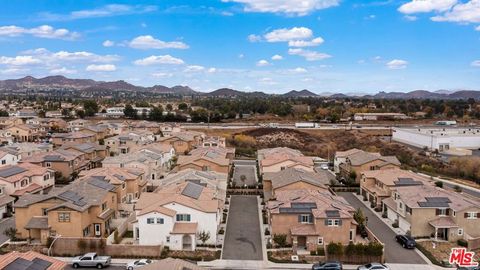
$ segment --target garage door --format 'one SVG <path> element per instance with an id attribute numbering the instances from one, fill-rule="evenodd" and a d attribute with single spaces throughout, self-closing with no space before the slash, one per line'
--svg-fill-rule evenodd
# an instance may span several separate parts
<path id="1" fill-rule="evenodd" d="M 410 230 L 410 225 L 404 218 L 400 217 L 399 218 L 399 227 L 406 232 Z"/>
<path id="2" fill-rule="evenodd" d="M 394 211 L 387 207 L 387 215 L 388 219 L 392 221 L 393 223 L 396 220 L 397 216 L 397 215 Z"/>

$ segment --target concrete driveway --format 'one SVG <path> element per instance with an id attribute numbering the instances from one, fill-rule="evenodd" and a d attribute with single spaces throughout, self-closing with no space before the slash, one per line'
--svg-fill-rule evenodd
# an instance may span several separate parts
<path id="1" fill-rule="evenodd" d="M 15 221 L 14 217 L 9 217 L 11 218 L 7 218 L 0 220 L 0 244 L 1 244 L 8 240 L 8 237 L 4 235 L 4 231 L 8 228 L 15 227 Z"/>
<path id="2" fill-rule="evenodd" d="M 343 197 L 356 209 L 361 208 L 366 217 L 368 217 L 368 223 L 367 225 L 373 232 L 385 245 L 385 259 L 387 263 L 414 264 L 426 264 L 426 263 L 421 256 L 417 254 L 415 250 L 405 249 L 398 244 L 395 240 L 395 232 L 390 229 L 382 220 L 373 213 L 371 209 L 367 207 L 352 193 L 339 193 L 337 194 Z"/>
<path id="3" fill-rule="evenodd" d="M 262 245 L 261 237 L 258 204 L 256 196 L 244 196 L 236 195 L 231 197 L 225 238 L 222 255 L 222 259 L 229 260 L 263 260 Z"/>

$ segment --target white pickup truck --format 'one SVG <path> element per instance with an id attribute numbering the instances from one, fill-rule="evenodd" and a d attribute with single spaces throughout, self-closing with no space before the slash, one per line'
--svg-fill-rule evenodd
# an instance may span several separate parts
<path id="1" fill-rule="evenodd" d="M 86 267 L 95 267 L 99 269 L 101 269 L 110 265 L 111 261 L 111 257 L 109 256 L 99 256 L 98 257 L 96 253 L 87 253 L 87 254 L 73 258 L 72 263 L 73 268 Z"/>

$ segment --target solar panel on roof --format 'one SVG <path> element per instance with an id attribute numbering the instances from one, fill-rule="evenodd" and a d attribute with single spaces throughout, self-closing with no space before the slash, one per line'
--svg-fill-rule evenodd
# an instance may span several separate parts
<path id="1" fill-rule="evenodd" d="M 200 186 L 206 187 L 207 185 L 206 183 L 202 183 L 201 180 L 197 179 L 187 179 L 184 181 L 189 182 L 191 182 L 196 184 L 198 185 L 202 185 Z"/>
<path id="2" fill-rule="evenodd" d="M 121 175 L 117 174 L 112 175 L 120 180 L 125 180 L 125 177 Z"/>
<path id="3" fill-rule="evenodd" d="M 59 198 L 69 201 L 78 206 L 82 206 L 86 205 L 86 202 L 82 200 L 84 198 L 77 193 L 69 190 L 58 195 Z"/>
<path id="4" fill-rule="evenodd" d="M 48 155 L 44 157 L 44 160 L 47 161 L 62 161 L 65 159 L 63 158 L 59 155 Z"/>
<path id="5" fill-rule="evenodd" d="M 39 258 L 34 258 L 32 261 L 33 264 L 31 266 L 26 269 L 28 270 L 45 270 L 49 268 L 52 263 Z"/>
<path id="6" fill-rule="evenodd" d="M 111 190 L 115 187 L 113 185 L 108 182 L 103 180 L 104 179 L 92 178 L 88 183 L 94 186 L 101 188 L 105 190 Z"/>
<path id="7" fill-rule="evenodd" d="M 340 217 L 340 212 L 337 210 L 326 210 L 325 212 L 327 217 Z"/>
<path id="8" fill-rule="evenodd" d="M 449 198 L 447 197 L 425 197 L 426 201 L 431 202 L 444 202 L 449 203 L 451 202 Z"/>
<path id="9" fill-rule="evenodd" d="M 188 183 L 183 190 L 181 194 L 188 197 L 195 199 L 197 199 L 199 198 L 204 187 L 200 185 L 190 182 L 188 182 Z"/>
<path id="10" fill-rule="evenodd" d="M 306 202 L 308 203 L 296 202 L 292 202 L 291 204 L 291 208 L 317 208 L 317 207 L 316 203 L 310 203 Z"/>
<path id="11" fill-rule="evenodd" d="M 4 270 L 45 270 L 49 268 L 52 264 L 52 263 L 39 258 L 35 258 L 31 261 L 21 258 L 17 258 L 12 262 L 5 267 Z"/>
<path id="12" fill-rule="evenodd" d="M 0 177 L 7 178 L 5 177 L 9 177 L 13 175 L 14 175 L 27 171 L 27 170 L 21 167 L 14 166 L 12 167 L 0 170 Z"/>
<path id="13" fill-rule="evenodd" d="M 281 207 L 280 209 L 279 207 L 279 212 L 282 213 L 310 213 L 312 212 L 312 208 L 295 208 Z"/>
<path id="14" fill-rule="evenodd" d="M 398 186 L 405 186 L 418 185 L 422 185 L 424 184 L 420 181 L 415 181 L 414 179 L 410 178 L 398 178 L 398 181 L 394 181 L 395 185 Z"/>
<path id="15" fill-rule="evenodd" d="M 418 202 L 418 205 L 421 207 L 436 207 L 445 208 L 449 207 L 449 206 L 448 202 L 432 202 L 429 201 L 425 202 Z"/>

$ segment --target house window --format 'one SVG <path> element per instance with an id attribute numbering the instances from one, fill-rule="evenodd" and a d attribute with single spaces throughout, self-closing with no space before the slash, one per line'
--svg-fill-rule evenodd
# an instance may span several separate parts
<path id="1" fill-rule="evenodd" d="M 44 181 L 50 180 L 49 179 L 49 174 L 45 174 L 47 175 L 44 175 Z"/>
<path id="2" fill-rule="evenodd" d="M 90 232 L 90 226 L 88 226 L 84 228 L 83 231 L 83 236 L 85 237 L 89 236 Z"/>
<path id="3" fill-rule="evenodd" d="M 42 208 L 42 214 L 43 216 L 47 216 L 48 215 L 47 210 L 47 208 Z"/>
<path id="4" fill-rule="evenodd" d="M 155 219 L 153 218 L 147 218 L 147 224 L 154 224 L 155 223 Z"/>
<path id="5" fill-rule="evenodd" d="M 95 237 L 96 236 L 101 236 L 101 224 L 94 224 Z"/>
<path id="6" fill-rule="evenodd" d="M 103 203 L 102 204 L 102 211 L 105 211 L 103 210 L 107 209 L 107 203 L 105 202 Z"/>
<path id="7" fill-rule="evenodd" d="M 461 228 L 460 227 L 457 231 L 458 235 L 461 236 L 463 235 L 463 229 Z"/>
<path id="8" fill-rule="evenodd" d="M 58 221 L 61 222 L 70 222 L 70 213 L 58 213 Z"/>
<path id="9" fill-rule="evenodd" d="M 340 220 L 338 219 L 328 219 L 327 222 L 327 226 L 330 226 L 335 227 L 340 225 Z"/>
<path id="10" fill-rule="evenodd" d="M 177 214 L 176 217 L 176 221 L 181 221 L 179 222 L 184 221 L 189 222 L 191 221 L 191 217 L 190 214 Z"/>
<path id="11" fill-rule="evenodd" d="M 170 243 L 170 236 L 166 236 L 166 243 Z"/>
<path id="12" fill-rule="evenodd" d="M 355 240 L 354 239 L 355 230 L 350 230 L 349 236 L 349 240 L 351 241 Z"/>
<path id="13" fill-rule="evenodd" d="M 376 169 L 376 167 L 374 166 L 370 166 L 370 170 L 372 171 Z"/>
<path id="14" fill-rule="evenodd" d="M 125 189 L 126 187 L 126 183 L 124 181 L 122 184 L 122 189 Z"/>
<path id="15" fill-rule="evenodd" d="M 323 245 L 324 244 L 324 240 L 323 237 L 318 237 L 317 244 L 319 245 Z"/>
<path id="16" fill-rule="evenodd" d="M 157 224 L 164 224 L 164 219 L 162 218 L 157 218 Z"/>
<path id="17" fill-rule="evenodd" d="M 6 164 L 6 160 L 2 160 L 1 162 L 3 166 L 4 165 Z"/>
<path id="18" fill-rule="evenodd" d="M 447 209 L 437 209 L 436 211 L 436 215 L 439 216 L 446 216 L 447 214 Z"/>
<path id="19" fill-rule="evenodd" d="M 302 223 L 313 223 L 312 220 L 312 216 L 309 214 L 303 214 L 299 216 L 299 222 Z"/>
<path id="20" fill-rule="evenodd" d="M 51 163 L 50 162 L 46 162 L 45 165 L 47 167 L 51 167 Z"/>
<path id="21" fill-rule="evenodd" d="M 478 217 L 478 213 L 474 212 L 469 212 L 465 213 L 465 218 L 470 219 L 476 219 Z"/>

